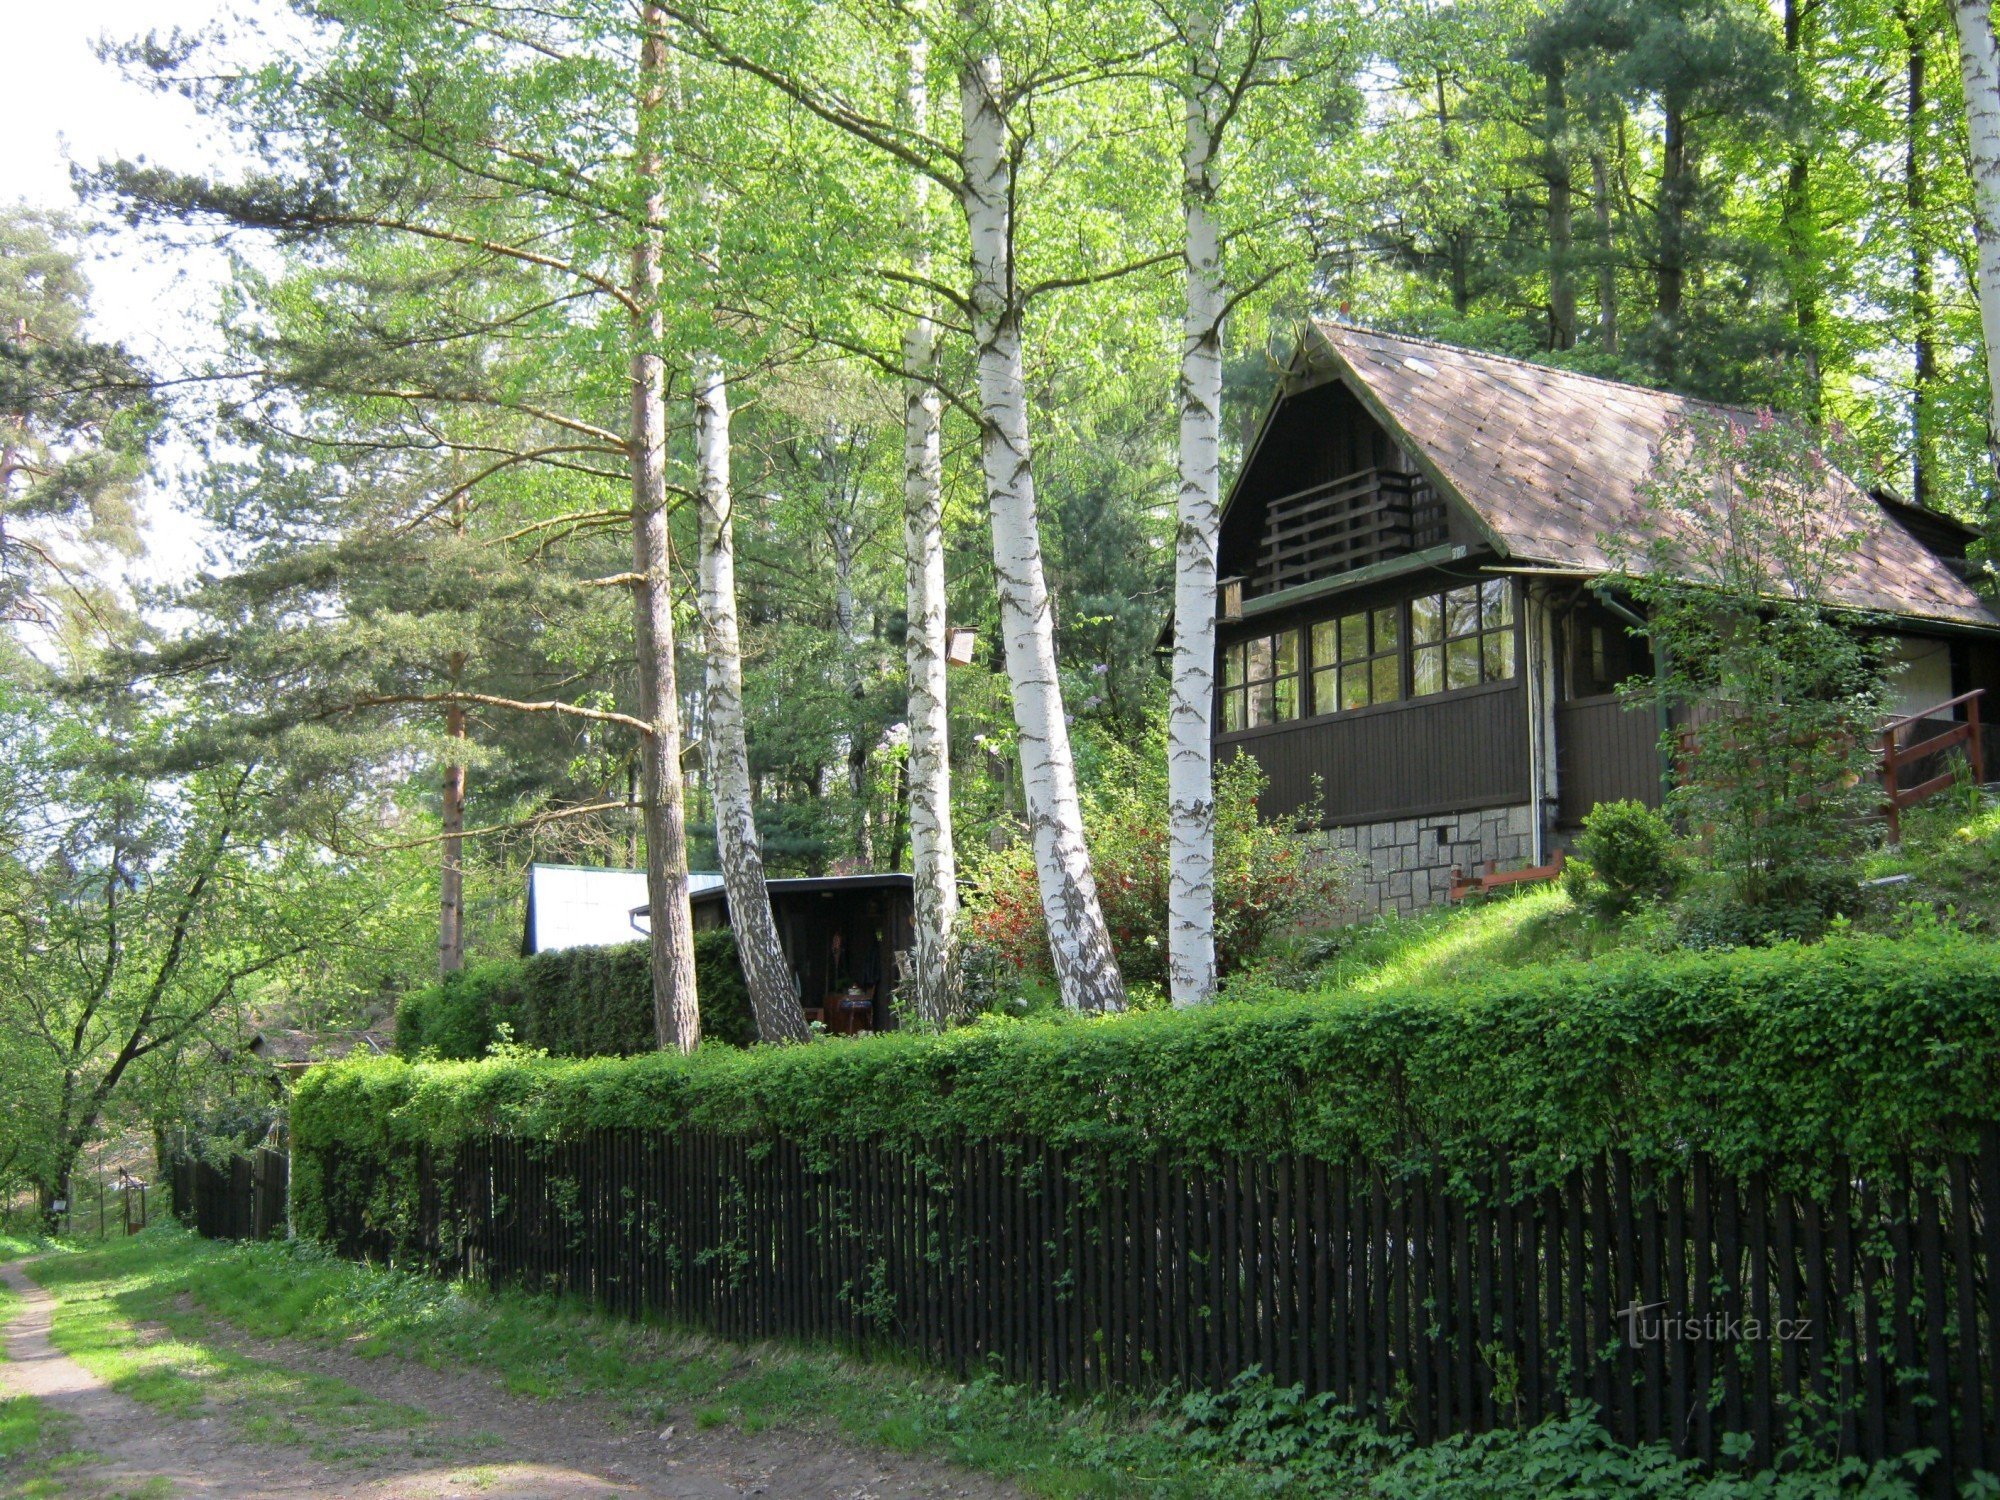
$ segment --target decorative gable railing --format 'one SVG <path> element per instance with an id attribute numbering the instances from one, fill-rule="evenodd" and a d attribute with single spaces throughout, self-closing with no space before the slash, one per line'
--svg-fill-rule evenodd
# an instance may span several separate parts
<path id="1" fill-rule="evenodd" d="M 1370 468 L 1272 501 L 1267 507 L 1255 578 L 1258 593 L 1270 593 L 1356 569 L 1402 554 L 1440 544 L 1446 540 L 1446 514 L 1442 500 L 1421 474 Z"/>

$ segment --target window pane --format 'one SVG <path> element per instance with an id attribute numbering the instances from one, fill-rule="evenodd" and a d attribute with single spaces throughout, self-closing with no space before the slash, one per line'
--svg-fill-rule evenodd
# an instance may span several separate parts
<path id="1" fill-rule="evenodd" d="M 1412 639 L 1418 644 L 1431 643 L 1440 639 L 1442 613 L 1441 596 L 1429 595 L 1413 600 L 1411 606 Z"/>
<path id="2" fill-rule="evenodd" d="M 1253 683 L 1248 690 L 1248 727 L 1258 727 L 1272 723 L 1274 719 L 1274 694 L 1272 684 L 1267 681 L 1262 683 Z"/>
<path id="3" fill-rule="evenodd" d="M 1368 655 L 1367 632 L 1368 617 L 1363 614 L 1345 616 L 1339 621 L 1341 657 L 1342 662 L 1349 661 Z"/>
<path id="4" fill-rule="evenodd" d="M 1369 706 L 1369 665 L 1364 662 L 1356 665 L 1344 666 L 1341 670 L 1341 706 L 1344 710 Z"/>
<path id="5" fill-rule="evenodd" d="M 1477 685 L 1481 679 L 1479 640 L 1476 636 L 1450 641 L 1446 648 L 1446 685 L 1448 689 L 1457 689 Z"/>
<path id="6" fill-rule="evenodd" d="M 1513 619 L 1512 604 L 1512 592 L 1508 579 L 1495 579 L 1482 584 L 1482 625 L 1488 629 L 1511 624 Z"/>
<path id="7" fill-rule="evenodd" d="M 1442 648 L 1437 646 L 1417 647 L 1413 653 L 1413 693 L 1418 696 L 1440 692 L 1443 688 L 1443 673 Z"/>
<path id="8" fill-rule="evenodd" d="M 1238 731 L 1245 727 L 1244 720 L 1245 707 L 1243 690 L 1238 689 L 1223 693 L 1223 727 L 1226 732 Z"/>
<path id="9" fill-rule="evenodd" d="M 1312 713 L 1325 714 L 1334 712 L 1339 708 L 1337 681 L 1337 672 L 1333 669 L 1325 669 L 1314 674 L 1312 692 Z"/>
<path id="10" fill-rule="evenodd" d="M 1393 655 L 1377 657 L 1372 664 L 1372 699 L 1376 704 L 1396 701 L 1401 698 L 1400 657 Z"/>
<path id="11" fill-rule="evenodd" d="M 1515 637 L 1509 628 L 1499 633 L 1483 635 L 1484 676 L 1487 681 L 1509 680 L 1514 676 L 1514 653 Z"/>
<path id="12" fill-rule="evenodd" d="M 1338 622 L 1330 620 L 1316 623 L 1311 628 L 1311 660 L 1315 667 L 1331 666 L 1338 661 Z"/>
<path id="13" fill-rule="evenodd" d="M 1300 680 L 1297 675 L 1279 678 L 1275 684 L 1275 720 L 1282 721 L 1296 719 L 1300 712 Z"/>
<path id="14" fill-rule="evenodd" d="M 1237 686 L 1243 681 L 1244 661 L 1244 649 L 1241 643 L 1231 645 L 1225 649 L 1223 660 L 1223 681 L 1225 686 Z"/>
<path id="15" fill-rule="evenodd" d="M 1276 672 L 1280 676 L 1296 674 L 1299 670 L 1300 633 L 1296 630 L 1281 632 L 1275 639 Z"/>
<path id="16" fill-rule="evenodd" d="M 1247 678 L 1252 682 L 1269 679 L 1272 674 L 1272 643 L 1269 637 L 1255 639 L 1247 643 Z"/>
<path id="17" fill-rule="evenodd" d="M 1378 653 L 1396 650 L 1400 642 L 1400 611 L 1395 605 L 1373 611 L 1373 650 Z"/>
<path id="18" fill-rule="evenodd" d="M 1445 597 L 1445 623 L 1447 638 L 1470 634 L 1477 630 L 1479 619 L 1479 587 L 1475 585 L 1450 591 Z"/>

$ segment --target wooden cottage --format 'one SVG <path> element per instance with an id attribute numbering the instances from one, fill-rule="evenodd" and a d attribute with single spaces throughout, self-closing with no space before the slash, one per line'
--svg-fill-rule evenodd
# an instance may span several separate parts
<path id="1" fill-rule="evenodd" d="M 1639 525 L 1642 487 L 1669 423 L 1695 404 L 1683 397 L 1412 338 L 1322 323 L 1300 348 L 1226 501 L 1221 527 L 1217 755 L 1254 754 L 1270 780 L 1266 812 L 1293 812 L 1318 800 L 1326 826 L 1367 859 L 1372 904 L 1408 911 L 1444 898 L 1457 870 L 1473 876 L 1546 863 L 1596 802 L 1626 797 L 1660 801 L 1659 724 L 1623 706 L 1617 686 L 1653 666 L 1606 546 Z M 2000 621 L 1968 584 L 1964 550 L 1973 533 L 1942 516 L 1863 492 L 1837 474 L 1826 489 L 1828 510 L 1863 536 L 1832 601 L 1891 620 L 1902 714 L 1955 718 L 1978 706 L 1949 699 L 2000 686 Z"/>

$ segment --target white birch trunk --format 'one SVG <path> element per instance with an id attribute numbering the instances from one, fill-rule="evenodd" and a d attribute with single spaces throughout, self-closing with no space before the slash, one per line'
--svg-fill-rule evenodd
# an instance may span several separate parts
<path id="1" fill-rule="evenodd" d="M 1967 115 L 1977 252 L 1977 286 L 1988 378 L 1989 448 L 2000 441 L 2000 48 L 1996 47 L 1991 0 L 1953 0 Z"/>
<path id="2" fill-rule="evenodd" d="M 1056 977 L 1066 1006 L 1087 1012 L 1123 1008 L 1124 988 L 1101 909 L 1083 829 L 1075 773 L 1055 655 L 1053 611 L 1042 567 L 1012 249 L 1011 174 L 999 60 L 989 49 L 967 58 L 961 73 L 962 150 L 965 179 L 960 196 L 970 240 L 972 325 L 977 362 L 983 472 L 990 516 L 1003 640 L 1018 733 L 1027 816 Z"/>
<path id="3" fill-rule="evenodd" d="M 661 225 L 665 212 L 660 135 L 664 121 L 668 63 L 662 12 L 650 0 L 642 6 L 636 172 L 647 185 L 646 216 L 632 250 L 631 294 L 646 313 L 634 320 L 630 381 L 634 572 L 644 580 L 634 587 L 639 711 L 652 729 L 641 743 L 652 987 L 658 1045 L 691 1052 L 701 1039 L 688 882 L 679 713 L 667 528 L 664 323 L 658 302 L 662 275 Z"/>
<path id="4" fill-rule="evenodd" d="M 917 1017 L 940 1027 L 956 1015 L 959 1000 L 957 930 L 959 914 L 949 752 L 946 578 L 942 530 L 941 397 L 936 385 L 937 329 L 927 310 L 912 321 L 905 333 L 904 520 L 907 625 L 905 647 L 909 727 L 908 778 L 910 835 L 914 893 L 913 948 L 906 980 L 908 1001 Z M 931 179 L 912 173 L 912 272 L 927 279 L 931 266 L 926 240 L 931 203 Z M 928 46 L 920 35 L 909 47 L 906 105 L 912 129 L 926 129 Z"/>
<path id="5" fill-rule="evenodd" d="M 792 973 L 773 916 L 756 826 L 743 711 L 740 644 L 733 551 L 733 496 L 728 395 L 720 363 L 703 354 L 695 361 L 694 400 L 699 510 L 699 594 L 706 658 L 706 761 L 714 810 L 718 850 L 738 953 L 760 1038 L 768 1042 L 804 1040 L 809 1036 Z"/>
<path id="6" fill-rule="evenodd" d="M 1183 166 L 1185 293 L 1180 390 L 1174 637 L 1168 728 L 1169 868 L 1168 962 L 1171 999 L 1176 1006 L 1199 1005 L 1213 999 L 1218 984 L 1214 920 L 1214 798 L 1212 761 L 1217 557 L 1220 505 L 1219 427 L 1222 390 L 1221 322 L 1226 308 L 1213 206 L 1217 183 L 1218 124 L 1227 101 L 1217 70 L 1216 19 L 1197 6 L 1186 16 L 1190 53 Z"/>

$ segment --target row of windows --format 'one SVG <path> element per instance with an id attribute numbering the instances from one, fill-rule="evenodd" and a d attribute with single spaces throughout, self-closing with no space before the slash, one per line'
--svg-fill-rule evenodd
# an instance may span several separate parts
<path id="1" fill-rule="evenodd" d="M 1357 709 L 1514 678 L 1516 667 L 1512 592 L 1507 580 L 1497 579 L 1326 620 L 1229 645 L 1222 655 L 1221 726 L 1225 732 L 1282 722 L 1304 716 Z"/>

